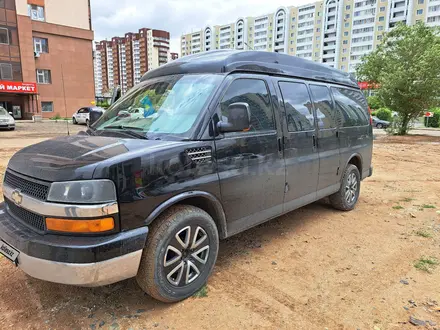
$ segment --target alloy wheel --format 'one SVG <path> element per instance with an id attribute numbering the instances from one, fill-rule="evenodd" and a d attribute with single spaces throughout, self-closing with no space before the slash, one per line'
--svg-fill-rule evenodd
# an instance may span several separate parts
<path id="1" fill-rule="evenodd" d="M 352 204 L 356 199 L 358 191 L 358 184 L 356 174 L 352 172 L 352 173 L 349 174 L 345 188 L 345 198 L 347 202 L 347 203 Z"/>
<path id="2" fill-rule="evenodd" d="M 191 283 L 198 278 L 203 271 L 208 260 L 210 247 L 210 243 L 209 238 L 205 230 L 196 224 L 191 226 L 187 226 L 177 232 L 168 245 L 165 252 L 163 263 L 164 272 L 169 283 L 177 287 L 183 287 Z"/>

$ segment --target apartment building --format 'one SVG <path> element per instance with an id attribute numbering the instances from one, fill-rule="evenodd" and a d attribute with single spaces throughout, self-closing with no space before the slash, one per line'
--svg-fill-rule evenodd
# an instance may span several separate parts
<path id="1" fill-rule="evenodd" d="M 229 24 L 208 26 L 201 30 L 181 36 L 181 52 L 182 56 L 215 49 L 230 49 L 272 51 L 288 54 L 323 63 L 347 72 L 353 73 L 362 56 L 374 50 L 383 38 L 383 33 L 390 30 L 399 22 L 411 25 L 421 21 L 431 26 L 440 26 L 440 0 L 327 0 L 296 7 L 279 7 L 273 13 L 256 17 L 237 18 L 235 22 Z"/>
<path id="2" fill-rule="evenodd" d="M 80 107 L 87 106 L 94 100 L 93 85 L 93 59 L 92 55 L 93 37 L 90 12 L 90 0 L 0 0 L 0 105 L 12 113 L 16 119 L 30 118 L 36 114 L 51 117 L 57 114 L 61 116 L 69 116 Z"/>
<path id="3" fill-rule="evenodd" d="M 115 87 L 120 86 L 123 94 L 132 87 L 140 82 L 143 74 L 149 70 L 154 69 L 168 62 L 171 55 L 169 48 L 170 36 L 169 32 L 165 31 L 146 28 L 142 28 L 136 33 L 129 32 L 123 37 L 113 37 L 110 42 L 106 40 L 95 43 L 94 69 L 95 71 L 95 93 L 97 97 L 108 95 Z"/>

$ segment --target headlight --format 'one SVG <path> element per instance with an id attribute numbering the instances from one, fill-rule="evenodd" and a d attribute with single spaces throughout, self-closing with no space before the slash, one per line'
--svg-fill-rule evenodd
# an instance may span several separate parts
<path id="1" fill-rule="evenodd" d="M 15 122 L 14 118 L 12 117 L 9 118 L 9 123 L 12 124 L 16 123 Z"/>
<path id="2" fill-rule="evenodd" d="M 113 182 L 109 180 L 89 180 L 85 181 L 59 182 L 52 183 L 48 196 L 48 201 L 66 203 L 74 203 L 91 204 L 111 202 L 115 202 L 117 199 L 115 186 Z"/>

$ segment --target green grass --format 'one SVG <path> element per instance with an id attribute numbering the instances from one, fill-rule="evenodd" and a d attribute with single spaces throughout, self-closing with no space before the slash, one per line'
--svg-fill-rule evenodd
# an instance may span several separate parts
<path id="1" fill-rule="evenodd" d="M 414 267 L 422 271 L 424 271 L 430 273 L 431 273 L 433 269 L 437 266 L 439 262 L 438 261 L 435 257 L 421 257 L 420 259 L 415 262 Z"/>
<path id="2" fill-rule="evenodd" d="M 204 285 L 201 289 L 194 294 L 193 297 L 198 298 L 203 298 L 208 296 L 208 289 L 206 285 Z"/>
<path id="3" fill-rule="evenodd" d="M 432 238 L 432 234 L 425 230 L 419 230 L 414 233 L 418 236 L 420 236 L 426 238 Z"/>
<path id="4" fill-rule="evenodd" d="M 429 209 L 434 209 L 437 208 L 433 205 L 428 204 L 424 204 L 423 203 L 422 208 Z"/>
<path id="5" fill-rule="evenodd" d="M 413 201 L 413 198 L 405 198 L 399 201 L 403 202 L 409 202 Z"/>
<path id="6" fill-rule="evenodd" d="M 399 210 L 404 208 L 400 205 L 396 205 L 392 207 L 393 209 L 398 210 Z"/>

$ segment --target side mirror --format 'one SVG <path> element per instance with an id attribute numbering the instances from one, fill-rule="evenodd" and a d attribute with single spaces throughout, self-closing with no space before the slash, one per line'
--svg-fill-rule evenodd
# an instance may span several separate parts
<path id="1" fill-rule="evenodd" d="M 219 131 L 223 133 L 228 132 L 239 132 L 250 128 L 250 111 L 248 103 L 244 103 L 238 102 L 240 103 L 234 103 L 229 105 L 226 111 L 225 115 L 228 121 L 226 122 L 222 121 L 218 122 L 217 127 Z"/>
<path id="2" fill-rule="evenodd" d="M 9 115 L 13 116 L 13 112 L 9 112 Z"/>

